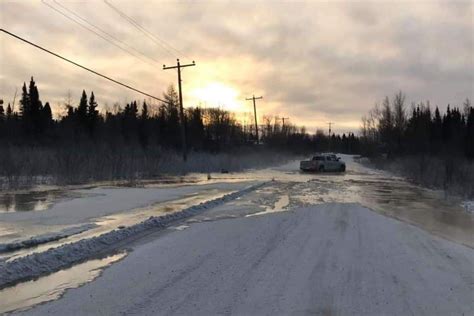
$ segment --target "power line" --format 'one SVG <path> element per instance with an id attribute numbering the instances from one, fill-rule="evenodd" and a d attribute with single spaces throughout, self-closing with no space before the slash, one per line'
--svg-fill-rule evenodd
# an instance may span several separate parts
<path id="1" fill-rule="evenodd" d="M 162 99 L 132 87 L 132 86 L 123 83 L 95 71 L 91 69 L 81 65 L 67 58 L 60 55 L 40 46 L 25 39 L 8 31 L 4 29 L 0 28 L 0 31 L 13 37 L 19 40 L 35 47 L 54 56 L 70 63 L 76 66 L 92 73 L 103 78 L 122 86 L 136 92 L 154 99 L 165 103 L 169 103 Z"/>
<path id="2" fill-rule="evenodd" d="M 153 64 L 130 51 L 112 41 L 106 37 L 90 28 L 74 19 L 69 16 L 61 11 L 42 0 L 43 5 L 44 4 L 55 11 L 63 16 L 68 19 L 79 25 L 85 29 L 93 33 L 109 43 L 120 49 L 130 55 L 150 65 L 154 66 Z"/>
<path id="3" fill-rule="evenodd" d="M 53 0 L 54 3 L 62 8 L 68 12 L 81 20 L 109 37 L 125 46 L 134 51 L 142 56 L 151 60 L 155 62 L 155 63 L 159 63 L 157 60 L 147 55 L 136 49 L 130 45 L 106 31 L 89 21 L 84 18 L 70 9 L 66 7 L 57 1 Z"/>
<path id="4" fill-rule="evenodd" d="M 127 21 L 141 32 L 150 39 L 156 44 L 175 57 L 178 57 L 177 53 L 185 57 L 190 58 L 181 51 L 169 44 L 164 40 L 153 34 L 142 26 L 132 18 L 106 0 L 103 2 L 107 5 L 117 13 L 124 19 Z M 173 49 L 176 53 L 172 52 Z"/>

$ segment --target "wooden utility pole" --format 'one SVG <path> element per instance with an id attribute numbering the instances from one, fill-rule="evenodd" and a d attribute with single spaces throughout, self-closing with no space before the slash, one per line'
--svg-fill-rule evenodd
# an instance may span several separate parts
<path id="1" fill-rule="evenodd" d="M 329 151 L 331 151 L 331 126 L 336 123 L 330 122 L 327 123 L 329 127 Z"/>
<path id="2" fill-rule="evenodd" d="M 329 127 L 329 138 L 331 135 L 331 126 L 336 123 L 330 122 L 327 123 Z"/>
<path id="3" fill-rule="evenodd" d="M 15 103 L 17 95 L 17 91 L 18 89 L 16 88 L 13 100 L 11 107 L 12 113 L 14 112 L 15 108 Z"/>
<path id="4" fill-rule="evenodd" d="M 263 99 L 263 96 L 257 97 L 256 98 L 254 94 L 252 98 L 246 98 L 246 100 L 253 100 L 254 114 L 255 123 L 256 137 L 256 141 L 258 145 L 259 143 L 258 128 L 257 117 L 256 108 L 256 104 L 255 100 L 258 99 Z"/>
<path id="5" fill-rule="evenodd" d="M 173 69 L 177 69 L 178 75 L 178 82 L 179 96 L 180 110 L 181 132 L 182 149 L 183 159 L 185 162 L 187 159 L 187 152 L 186 137 L 185 122 L 183 102 L 182 93 L 182 89 L 181 82 L 182 84 L 181 75 L 181 68 L 192 66 L 196 65 L 194 61 L 193 60 L 191 64 L 187 64 L 181 65 L 179 59 L 177 59 L 177 64 L 176 66 L 172 66 L 166 67 L 166 65 L 163 65 L 163 70 Z"/>

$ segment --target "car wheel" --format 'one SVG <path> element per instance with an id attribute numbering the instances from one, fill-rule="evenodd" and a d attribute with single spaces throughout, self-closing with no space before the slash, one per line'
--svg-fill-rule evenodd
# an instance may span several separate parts
<path id="1" fill-rule="evenodd" d="M 319 169 L 320 172 L 324 172 L 325 169 L 324 166 L 320 166 Z"/>
<path id="2" fill-rule="evenodd" d="M 345 172 L 346 168 L 345 165 L 343 165 L 340 167 L 340 171 L 342 172 Z"/>

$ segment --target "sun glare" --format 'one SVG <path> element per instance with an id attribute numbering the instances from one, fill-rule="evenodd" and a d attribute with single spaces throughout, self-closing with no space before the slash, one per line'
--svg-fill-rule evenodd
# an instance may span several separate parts
<path id="1" fill-rule="evenodd" d="M 218 82 L 214 82 L 201 87 L 195 88 L 191 93 L 194 100 L 199 104 L 206 107 L 221 107 L 227 110 L 232 111 L 242 111 L 242 102 L 243 101 L 239 100 L 239 95 L 238 91 L 231 87 Z"/>

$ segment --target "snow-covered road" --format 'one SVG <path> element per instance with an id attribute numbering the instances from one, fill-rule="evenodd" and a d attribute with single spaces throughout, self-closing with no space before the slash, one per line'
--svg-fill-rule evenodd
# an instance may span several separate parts
<path id="1" fill-rule="evenodd" d="M 0 238 L 2 225 L 6 231 L 28 231 L 42 246 L 27 244 L 24 248 L 0 253 L 0 283 L 7 284 L 22 274 L 42 277 L 0 290 L 0 313 L 11 311 L 30 314 L 76 315 L 143 314 L 210 315 L 219 314 L 254 315 L 464 315 L 474 315 L 474 214 L 465 211 L 456 197 L 447 199 L 439 192 L 419 187 L 384 172 L 368 169 L 344 156 L 348 166 L 346 174 L 300 174 L 296 162 L 273 168 L 234 174 L 212 174 L 212 180 L 164 187 L 101 187 L 80 191 L 80 195 L 59 200 L 44 209 L 28 213 L 0 213 Z M 12 240 L 11 234 L 6 233 L 3 240 Z M 11 242 L 7 246 L 19 245 Z"/>
<path id="2" fill-rule="evenodd" d="M 105 270 L 103 276 L 81 288 L 69 291 L 62 299 L 31 310 L 28 314 L 39 315 L 65 315 L 69 314 L 96 315 L 214 315 L 218 314 L 253 315 L 473 315 L 473 272 L 474 254 L 471 249 L 433 236 L 417 228 L 380 215 L 358 205 L 336 203 L 305 208 L 263 216 L 257 216 L 198 223 L 186 229 L 172 232 L 138 247 L 120 262 Z"/>

